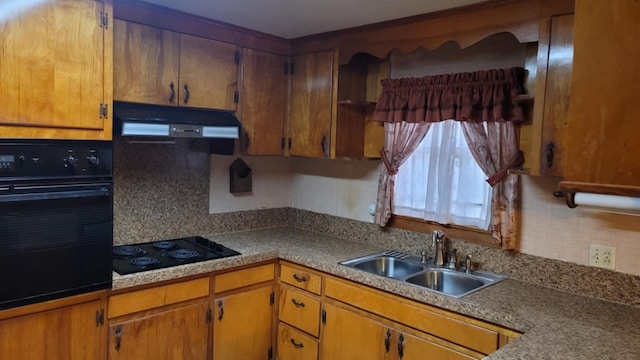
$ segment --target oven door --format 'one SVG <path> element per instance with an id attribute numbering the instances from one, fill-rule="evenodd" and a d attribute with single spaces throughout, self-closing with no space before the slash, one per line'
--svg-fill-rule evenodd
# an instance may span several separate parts
<path id="1" fill-rule="evenodd" d="M 2 275 L 0 295 L 0 309 L 111 287 L 111 257 L 113 225 L 112 208 L 112 183 L 98 183 L 93 184 L 39 185 L 0 187 L 0 271 Z"/>

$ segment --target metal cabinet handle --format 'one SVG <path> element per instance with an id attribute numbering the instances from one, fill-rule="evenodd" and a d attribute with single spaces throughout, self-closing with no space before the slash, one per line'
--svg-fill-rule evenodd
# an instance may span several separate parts
<path id="1" fill-rule="evenodd" d="M 324 135 L 321 142 L 322 152 L 324 156 L 328 158 L 329 156 L 327 149 L 327 137 L 328 136 Z"/>
<path id="2" fill-rule="evenodd" d="M 554 163 L 554 150 L 555 146 L 553 142 L 551 142 L 547 144 L 546 149 L 546 166 L 548 169 L 552 167 Z"/>
<path id="3" fill-rule="evenodd" d="M 184 85 L 185 95 L 184 100 L 184 104 L 187 104 L 189 100 L 190 94 L 189 89 L 187 84 Z"/>
<path id="4" fill-rule="evenodd" d="M 402 334 L 399 336 L 398 349 L 398 355 L 401 360 L 404 354 L 404 338 Z"/>
<path id="5" fill-rule="evenodd" d="M 115 330 L 115 336 L 116 340 L 115 347 L 116 351 L 119 351 L 121 347 L 121 341 L 123 330 L 121 326 L 117 326 Z"/>
<path id="6" fill-rule="evenodd" d="M 217 303 L 217 305 L 219 309 L 218 320 L 221 321 L 223 317 L 224 311 L 224 305 L 222 300 L 219 300 Z"/>
<path id="7" fill-rule="evenodd" d="M 293 348 L 299 349 L 304 348 L 304 344 L 302 343 L 297 343 L 294 339 L 290 339 L 291 344 L 295 347 Z"/>
<path id="8" fill-rule="evenodd" d="M 386 353 L 389 353 L 390 349 L 390 343 L 391 333 L 389 329 L 388 329 L 386 333 L 385 339 L 384 340 L 384 344 Z"/>
<path id="9" fill-rule="evenodd" d="M 307 280 L 306 276 L 301 276 L 297 274 L 295 274 L 294 272 L 293 277 L 297 282 L 306 282 Z"/>
<path id="10" fill-rule="evenodd" d="M 294 298 L 292 299 L 291 300 L 291 301 L 296 307 L 301 308 L 305 307 L 305 306 L 304 302 L 300 302 L 298 301 Z"/>
<path id="11" fill-rule="evenodd" d="M 175 99 L 175 86 L 173 82 L 171 82 L 169 86 L 171 91 L 171 93 L 169 99 L 169 103 L 173 103 Z"/>
<path id="12" fill-rule="evenodd" d="M 250 137 L 248 133 L 249 132 L 244 132 L 244 142 L 243 146 L 245 152 L 246 151 L 249 149 L 250 141 Z"/>

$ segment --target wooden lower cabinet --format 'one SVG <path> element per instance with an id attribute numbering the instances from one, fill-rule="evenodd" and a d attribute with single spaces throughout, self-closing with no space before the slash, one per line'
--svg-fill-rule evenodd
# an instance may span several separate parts
<path id="1" fill-rule="evenodd" d="M 62 300 L 33 305 L 28 307 L 11 309 L 0 312 L 0 355 L 0 359 L 35 359 L 70 360 L 103 359 L 104 345 L 104 326 L 99 314 L 103 314 L 104 305 L 101 300 L 92 300 L 87 302 L 75 304 L 68 304 L 68 298 Z M 49 304 L 55 304 L 60 302 L 67 302 L 65 306 L 44 308 Z"/>
<path id="2" fill-rule="evenodd" d="M 324 326 L 320 342 L 320 359 L 341 359 L 345 360 L 352 359 L 356 360 L 363 359 L 389 359 L 418 360 L 439 359 L 449 360 L 472 359 L 474 358 L 410 334 L 404 333 L 393 326 L 387 325 L 370 316 L 365 316 L 350 310 L 326 303 L 323 310 Z"/>
<path id="3" fill-rule="evenodd" d="M 194 360 L 202 360 L 207 359 L 208 341 L 208 331 L 207 314 L 209 307 L 209 301 L 201 301 L 201 302 L 125 321 L 112 323 L 109 327 L 109 360 L 140 360 L 144 359 L 155 360 L 171 360 L 175 359 Z"/>
<path id="4" fill-rule="evenodd" d="M 270 285 L 221 297 L 215 298 L 213 306 L 213 360 L 239 359 L 268 359 L 273 350 L 273 303 L 274 287 Z"/>

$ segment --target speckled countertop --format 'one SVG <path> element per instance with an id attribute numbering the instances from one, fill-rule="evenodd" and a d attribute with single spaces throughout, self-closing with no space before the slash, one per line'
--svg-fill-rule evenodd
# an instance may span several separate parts
<path id="1" fill-rule="evenodd" d="M 458 299 L 442 295 L 391 279 L 368 274 L 358 270 L 338 265 L 340 261 L 384 250 L 374 246 L 351 242 L 307 231 L 287 227 L 214 235 L 206 237 L 241 252 L 239 256 L 122 276 L 114 273 L 113 288 L 118 289 L 219 270 L 278 258 L 294 262 L 403 296 L 520 331 L 525 333 L 522 337 L 491 355 L 486 359 L 640 359 L 640 309 L 629 306 L 581 296 L 509 279 Z"/>

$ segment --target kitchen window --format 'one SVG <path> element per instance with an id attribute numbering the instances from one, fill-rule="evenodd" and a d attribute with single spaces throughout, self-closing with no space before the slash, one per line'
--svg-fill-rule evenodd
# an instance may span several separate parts
<path id="1" fill-rule="evenodd" d="M 460 123 L 452 120 L 431 124 L 426 136 L 411 155 L 399 168 L 395 183 L 394 214 L 445 224 L 458 225 L 488 231 L 491 217 L 490 208 L 492 188 L 486 181 L 486 176 L 475 161 L 465 139 Z"/>

